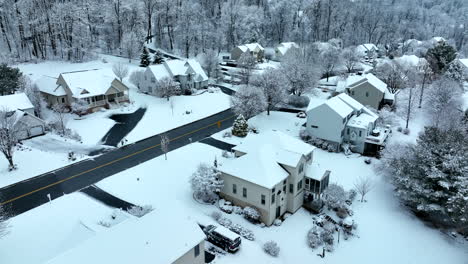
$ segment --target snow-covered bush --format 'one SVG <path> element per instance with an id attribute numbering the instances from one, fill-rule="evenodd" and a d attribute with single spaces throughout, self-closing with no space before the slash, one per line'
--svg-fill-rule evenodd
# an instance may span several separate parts
<path id="1" fill-rule="evenodd" d="M 243 210 L 243 214 L 244 218 L 253 223 L 258 223 L 261 216 L 257 209 L 250 207 L 245 207 Z"/>
<path id="2" fill-rule="evenodd" d="M 353 202 L 357 194 L 357 191 L 355 189 L 351 189 L 348 193 L 348 200 L 351 202 Z"/>
<path id="3" fill-rule="evenodd" d="M 107 228 L 111 227 L 111 223 L 107 221 L 101 220 L 97 223 L 100 225 Z"/>
<path id="4" fill-rule="evenodd" d="M 308 233 L 307 236 L 308 245 L 313 249 L 317 248 L 318 247 L 323 244 L 323 242 L 320 237 L 320 231 L 318 226 L 315 226 L 311 228 Z"/>
<path id="5" fill-rule="evenodd" d="M 194 193 L 194 197 L 197 199 L 207 203 L 212 203 L 218 199 L 218 194 L 223 186 L 223 182 L 220 178 L 220 172 L 213 166 L 203 163 L 201 163 L 193 174 L 190 180 L 191 186 Z"/>
<path id="6" fill-rule="evenodd" d="M 308 142 L 312 140 L 312 138 L 309 133 L 306 129 L 301 129 L 299 135 L 301 139 L 302 140 L 306 142 Z"/>
<path id="7" fill-rule="evenodd" d="M 404 131 L 403 130 L 403 129 L 400 125 L 398 128 L 397 126 L 397 131 L 400 132 Z"/>
<path id="8" fill-rule="evenodd" d="M 233 232 L 241 236 L 246 239 L 251 241 L 255 240 L 255 238 L 254 233 L 250 230 L 249 230 L 238 224 L 233 224 L 231 220 L 221 216 L 217 221 L 219 224 L 227 228 Z"/>
<path id="9" fill-rule="evenodd" d="M 222 199 L 218 201 L 218 205 L 220 209 L 224 212 L 228 213 L 228 214 L 232 213 L 232 203 L 223 199 Z"/>
<path id="10" fill-rule="evenodd" d="M 343 219 L 347 217 L 348 215 L 348 213 L 346 209 L 347 208 L 341 207 L 337 209 L 336 214 L 339 218 Z"/>
<path id="11" fill-rule="evenodd" d="M 408 135 L 410 134 L 410 129 L 409 128 L 405 128 L 404 130 L 403 128 L 403 134 Z"/>
<path id="12" fill-rule="evenodd" d="M 309 97 L 305 96 L 290 95 L 288 98 L 288 104 L 294 107 L 302 108 L 307 107 L 310 101 Z"/>
<path id="13" fill-rule="evenodd" d="M 227 158 L 232 158 L 234 156 L 233 153 L 230 152 L 226 150 L 223 150 L 222 153 L 222 157 Z"/>
<path id="14" fill-rule="evenodd" d="M 331 144 L 329 146 L 328 144 L 327 151 L 330 152 L 334 152 L 335 151 L 335 147 Z"/>
<path id="15" fill-rule="evenodd" d="M 248 124 L 243 115 L 241 113 L 236 119 L 234 122 L 232 129 L 232 135 L 239 137 L 243 137 L 247 136 L 248 132 Z"/>
<path id="16" fill-rule="evenodd" d="M 232 133 L 228 131 L 227 131 L 223 134 L 223 138 L 228 138 L 232 137 Z"/>
<path id="17" fill-rule="evenodd" d="M 329 245 L 333 245 L 334 241 L 333 231 L 328 230 L 324 229 L 320 234 L 320 239 L 325 243 Z"/>
<path id="18" fill-rule="evenodd" d="M 324 192 L 324 197 L 325 203 L 329 209 L 337 209 L 343 206 L 347 198 L 347 195 L 342 186 L 332 182 Z"/>
<path id="19" fill-rule="evenodd" d="M 242 215 L 243 213 L 243 209 L 241 207 L 237 206 L 233 206 L 233 213 L 237 214 L 238 215 Z"/>
<path id="20" fill-rule="evenodd" d="M 273 223 L 275 226 L 281 226 L 282 222 L 280 219 L 275 219 Z"/>
<path id="21" fill-rule="evenodd" d="M 141 217 L 147 214 L 153 210 L 152 206 L 150 205 L 146 205 L 144 206 L 134 206 L 128 209 L 127 212 L 132 215 L 137 217 Z"/>
<path id="22" fill-rule="evenodd" d="M 277 257 L 279 255 L 280 249 L 277 243 L 273 241 L 267 241 L 263 246 L 263 250 L 268 254 L 274 257 Z"/>
<path id="23" fill-rule="evenodd" d="M 222 216 L 222 214 L 218 211 L 213 211 L 211 214 L 211 216 L 214 220 L 218 222 L 218 221 Z"/>

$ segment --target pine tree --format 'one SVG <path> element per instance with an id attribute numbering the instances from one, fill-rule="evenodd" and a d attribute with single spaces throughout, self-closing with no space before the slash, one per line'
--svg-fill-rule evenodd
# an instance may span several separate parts
<path id="1" fill-rule="evenodd" d="M 140 63 L 140 67 L 145 67 L 149 66 L 150 62 L 150 58 L 149 53 L 146 47 L 144 47 L 143 50 L 142 54 L 140 56 L 141 61 Z"/>
<path id="2" fill-rule="evenodd" d="M 162 54 L 158 49 L 154 55 L 153 64 L 162 64 L 164 61 L 164 59 Z"/>
<path id="3" fill-rule="evenodd" d="M 447 67 L 456 57 L 456 49 L 450 45 L 444 42 L 443 42 L 428 50 L 426 54 L 426 58 L 430 65 L 433 71 L 438 74 L 442 74 L 446 71 Z"/>
<path id="4" fill-rule="evenodd" d="M 22 73 L 20 72 L 18 68 L 12 68 L 8 66 L 5 64 L 0 64 L 0 95 L 4 95 L 13 94 L 15 90 L 19 89 L 20 81 L 21 76 L 22 78 Z"/>
<path id="5" fill-rule="evenodd" d="M 448 65 L 445 74 L 445 76 L 457 82 L 462 83 L 464 79 L 464 70 L 460 64 L 455 61 L 454 61 Z"/>
<path id="6" fill-rule="evenodd" d="M 232 130 L 232 133 L 234 136 L 243 137 L 247 136 L 248 132 L 248 126 L 247 122 L 242 114 L 240 114 L 236 119 L 234 122 Z"/>

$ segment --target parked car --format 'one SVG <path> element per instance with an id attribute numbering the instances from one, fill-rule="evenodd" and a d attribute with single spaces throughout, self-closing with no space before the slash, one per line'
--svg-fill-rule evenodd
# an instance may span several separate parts
<path id="1" fill-rule="evenodd" d="M 222 226 L 207 225 L 207 226 L 200 225 L 200 226 L 207 237 L 207 240 L 214 245 L 231 253 L 233 253 L 239 250 L 241 244 L 241 240 L 240 236 L 226 228 Z"/>
<path id="2" fill-rule="evenodd" d="M 298 112 L 296 116 L 299 118 L 306 118 L 307 116 L 305 112 Z"/>

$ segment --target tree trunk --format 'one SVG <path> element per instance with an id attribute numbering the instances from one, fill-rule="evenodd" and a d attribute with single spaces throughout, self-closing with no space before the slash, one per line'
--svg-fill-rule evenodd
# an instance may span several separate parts
<path id="1" fill-rule="evenodd" d="M 408 129 L 410 116 L 411 115 L 411 111 L 412 97 L 412 88 L 408 88 L 410 89 L 410 92 L 408 100 L 407 114 L 406 119 L 406 129 Z"/>
<path id="2" fill-rule="evenodd" d="M 421 108 L 422 106 L 423 95 L 425 86 L 426 79 L 426 75 L 425 72 L 423 78 L 422 82 L 421 91 L 420 95 L 418 108 Z"/>

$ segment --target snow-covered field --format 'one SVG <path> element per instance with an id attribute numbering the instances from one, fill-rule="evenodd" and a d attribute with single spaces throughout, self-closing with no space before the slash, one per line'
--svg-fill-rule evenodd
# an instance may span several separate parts
<path id="1" fill-rule="evenodd" d="M 393 195 L 391 185 L 373 172 L 372 165 L 364 164 L 364 158 L 355 154 L 347 157 L 342 154 L 324 152 L 318 148 L 313 161 L 332 169 L 331 181 L 341 184 L 347 189 L 352 188 L 354 181 L 361 176 L 368 176 L 373 179 L 375 187 L 367 197 L 367 203 L 354 202 L 353 209 L 355 213 L 353 217 L 358 224 L 358 236 L 346 241 L 342 240 L 333 253 L 329 253 L 324 260 L 317 256 L 318 251 L 313 251 L 306 245 L 306 233 L 312 226 L 312 215 L 305 210 L 301 209 L 277 227 L 262 228 L 249 223 L 237 215 L 226 215 L 226 217 L 252 230 L 256 237 L 255 241 L 243 240 L 241 250 L 237 253 L 217 257 L 216 263 L 327 263 L 352 263 L 356 260 L 360 263 L 438 263 L 466 264 L 468 257 L 468 245 L 458 244 L 442 233 L 426 226 L 399 204 Z M 218 209 L 213 206 L 199 204 L 193 200 L 189 182 L 189 178 L 200 162 L 212 163 L 215 157 L 222 163 L 221 150 L 199 143 L 194 143 L 169 153 L 168 160 L 159 157 L 99 182 L 99 187 L 121 198 L 140 205 L 150 204 L 157 210 L 171 211 L 173 204 L 179 204 L 178 210 L 202 223 L 213 223 L 208 214 Z M 296 136 L 300 128 L 295 125 L 296 119 L 294 114 L 273 112 L 271 116 L 261 115 L 251 121 L 261 132 L 270 129 L 277 129 Z M 281 249 L 279 258 L 273 258 L 262 252 L 262 244 L 269 240 L 275 240 Z M 58 253 L 54 248 L 44 248 L 42 254 L 51 256 Z M 55 232 L 61 234 L 70 228 L 57 225 Z M 29 230 L 31 236 L 40 235 L 43 230 Z M 14 245 L 6 244 L 0 248 L 6 251 Z M 68 248 L 75 244 L 71 242 L 64 242 L 63 246 Z M 32 226 L 39 220 L 33 219 L 28 223 Z M 59 198 L 52 203 L 59 203 L 66 198 Z M 45 205 L 34 210 L 47 210 Z M 14 217 L 11 225 L 16 225 L 17 221 Z M 183 217 L 175 214 L 167 217 Z M 65 202 L 75 204 L 75 200 Z M 230 142 L 236 141 L 230 137 Z M 76 219 L 74 214 L 71 219 Z"/>
<path id="2" fill-rule="evenodd" d="M 67 153 L 71 150 L 78 154 L 78 160 L 87 158 L 86 154 L 91 150 L 102 148 L 101 139 L 116 122 L 108 117 L 114 114 L 131 113 L 142 107 L 147 109 L 146 113 L 134 129 L 128 134 L 126 143 L 131 143 L 195 121 L 230 108 L 229 96 L 216 89 L 210 89 L 210 91 L 191 96 L 181 96 L 170 98 L 171 102 L 153 96 L 140 93 L 126 78 L 124 82 L 130 87 L 129 91 L 131 103 L 120 107 L 96 112 L 79 118 L 73 114 L 67 114 L 67 127 L 81 135 L 82 143 L 72 140 L 67 140 L 51 134 L 24 141 L 25 149 L 17 150 L 14 159 L 19 169 L 12 172 L 7 172 L 8 164 L 4 158 L 0 159 L 0 173 L 6 176 L 0 178 L 0 187 L 24 180 L 69 164 Z M 102 55 L 101 59 L 83 63 L 70 63 L 55 61 L 48 61 L 35 64 L 21 64 L 16 66 L 33 81 L 45 75 L 56 77 L 62 72 L 90 69 L 106 69 L 110 71 L 113 63 L 118 62 L 126 63 L 131 71 L 140 68 L 134 63 L 130 64 L 127 59 Z M 49 110 L 45 110 L 45 119 L 50 121 L 52 116 Z M 103 59 L 108 62 L 104 63 Z"/>

